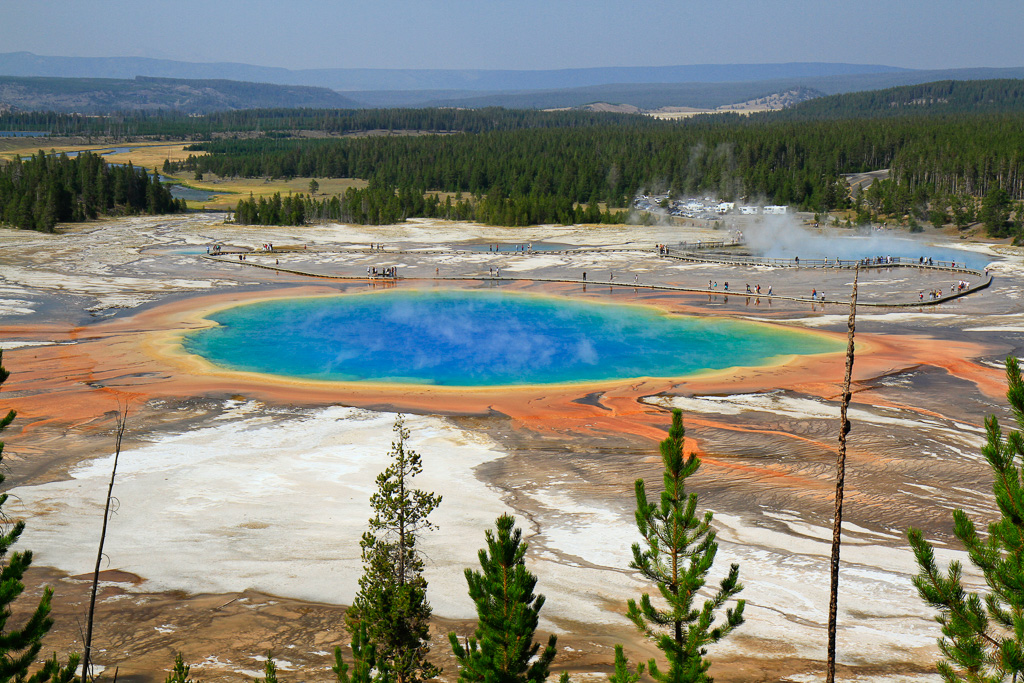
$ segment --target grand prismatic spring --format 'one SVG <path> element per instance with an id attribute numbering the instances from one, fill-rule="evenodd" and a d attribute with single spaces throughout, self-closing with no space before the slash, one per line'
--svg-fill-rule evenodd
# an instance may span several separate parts
<path id="1" fill-rule="evenodd" d="M 800 330 L 720 318 L 672 316 L 652 307 L 594 303 L 569 299 L 497 292 L 403 290 L 357 295 L 268 301 L 231 308 L 208 316 L 218 325 L 186 336 L 183 348 L 225 368 L 320 380 L 389 382 L 461 386 L 541 384 L 647 377 L 681 377 L 701 371 L 764 364 L 780 357 L 835 352 L 844 348 L 835 339 Z"/>

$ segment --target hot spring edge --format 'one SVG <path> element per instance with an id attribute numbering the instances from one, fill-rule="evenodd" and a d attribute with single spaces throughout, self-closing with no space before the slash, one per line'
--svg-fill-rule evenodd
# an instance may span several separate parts
<path id="1" fill-rule="evenodd" d="M 741 320 L 668 314 L 651 305 L 598 302 L 545 295 L 470 290 L 392 290 L 381 292 L 266 300 L 223 308 L 204 316 L 215 324 L 182 337 L 182 348 L 224 369 L 320 381 L 479 387 L 597 382 L 645 377 L 675 378 L 730 368 L 770 365 L 790 356 L 840 352 L 845 345 L 827 334 Z"/>

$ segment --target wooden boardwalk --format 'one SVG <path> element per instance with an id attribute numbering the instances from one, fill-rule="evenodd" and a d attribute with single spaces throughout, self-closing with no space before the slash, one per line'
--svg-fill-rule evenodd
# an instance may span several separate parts
<path id="1" fill-rule="evenodd" d="M 392 277 L 331 274 L 237 259 L 238 253 L 217 255 L 199 255 L 204 259 L 231 264 L 265 269 L 297 276 L 340 281 L 395 282 L 490 282 L 495 283 L 525 281 L 627 288 L 729 297 L 738 297 L 847 306 L 850 302 L 845 299 L 825 299 L 775 294 L 771 295 L 664 284 L 639 283 L 624 281 L 532 276 L 486 276 L 482 275 L 417 277 Z M 860 307 L 905 308 L 938 305 L 983 290 L 991 285 L 992 277 L 986 273 L 943 262 L 928 265 L 906 259 L 876 263 L 871 259 L 860 261 L 805 261 L 785 263 L 785 259 L 766 259 L 758 257 L 732 257 L 721 259 L 715 254 L 678 253 L 661 254 L 662 258 L 684 261 L 744 267 L 761 266 L 809 269 L 849 270 L 859 268 L 863 270 L 902 268 L 914 268 L 933 271 L 945 271 L 978 278 L 976 282 L 965 288 L 938 297 L 903 301 L 858 301 Z M 318 249 L 311 250 L 276 252 L 280 257 L 295 254 L 310 255 L 324 253 L 373 256 L 457 255 L 488 253 L 453 250 L 418 250 Z M 516 252 L 496 252 L 493 256 L 531 256 L 555 254 L 616 253 L 633 252 L 650 256 L 659 254 L 649 249 L 584 249 L 558 251 Z M 268 255 L 272 252 L 253 252 L 253 254 Z"/>

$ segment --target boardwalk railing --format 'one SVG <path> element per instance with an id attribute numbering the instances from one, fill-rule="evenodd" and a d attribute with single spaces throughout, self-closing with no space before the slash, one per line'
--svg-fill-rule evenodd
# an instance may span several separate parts
<path id="1" fill-rule="evenodd" d="M 362 275 L 344 275 L 311 271 L 246 261 L 239 261 L 219 255 L 200 255 L 200 258 L 226 263 L 264 269 L 306 277 L 336 280 L 372 282 L 392 286 L 402 280 L 461 281 L 495 283 L 521 281 L 563 283 L 597 286 L 704 294 L 716 298 L 721 295 L 725 301 L 731 296 L 744 299 L 784 300 L 821 305 L 826 304 L 848 306 L 848 300 L 821 300 L 797 296 L 776 294 L 772 295 L 741 292 L 728 292 L 690 286 L 609 281 L 590 281 L 568 277 L 509 276 L 482 275 L 409 277 L 397 274 L 391 278 L 375 278 Z M 932 306 L 965 296 L 989 287 L 993 280 L 990 274 L 984 274 L 981 280 L 962 289 L 957 289 L 934 299 L 895 301 L 859 301 L 857 306 L 883 308 L 903 308 Z M 896 264 L 906 268 L 910 264 Z"/>
<path id="2" fill-rule="evenodd" d="M 684 252 L 726 248 L 730 247 L 741 246 L 743 242 L 735 239 L 727 241 L 726 240 L 710 241 L 699 240 L 695 242 L 679 242 L 677 246 L 670 249 L 673 251 L 677 250 Z"/>
<path id="3" fill-rule="evenodd" d="M 959 271 L 980 275 L 981 271 L 967 267 L 965 262 L 937 260 L 923 257 L 915 258 L 892 256 L 857 259 L 816 259 L 795 257 L 791 258 L 773 258 L 748 255 L 739 255 L 712 253 L 696 253 L 696 250 L 677 250 L 673 248 L 662 254 L 676 259 L 737 265 L 754 266 L 852 269 L 858 267 L 912 266 L 917 267 Z"/>

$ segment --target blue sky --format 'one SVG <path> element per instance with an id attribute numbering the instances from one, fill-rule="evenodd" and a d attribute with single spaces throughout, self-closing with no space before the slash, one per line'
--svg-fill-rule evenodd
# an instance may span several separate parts
<path id="1" fill-rule="evenodd" d="M 229 61 L 289 68 L 416 68 L 547 69 L 604 66 L 647 66 L 714 63 L 761 63 L 815 61 L 884 64 L 915 68 L 1024 66 L 1024 0 L 644 0 L 611 2 L 606 0 L 333 0 L 175 0 L 0 0 L 0 52 L 27 51 L 43 55 L 82 56 L 142 56 L 198 62 Z"/>

